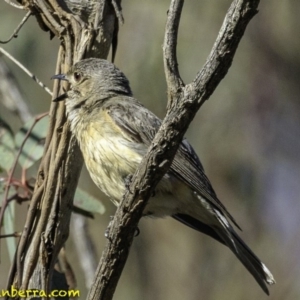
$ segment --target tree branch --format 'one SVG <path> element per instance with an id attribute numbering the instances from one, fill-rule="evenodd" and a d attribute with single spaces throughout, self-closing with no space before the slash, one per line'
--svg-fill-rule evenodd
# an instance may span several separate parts
<path id="1" fill-rule="evenodd" d="M 200 106 L 209 98 L 219 83 L 224 77 L 228 71 L 232 63 L 236 50 L 249 22 L 257 12 L 257 8 L 260 1 L 258 0 L 247 0 L 249 1 L 234 0 L 229 9 L 210 54 L 206 61 L 205 65 L 203 67 L 198 73 L 188 89 L 194 90 L 195 93 L 199 95 Z M 204 87 L 206 91 L 203 91 Z"/>
<path id="2" fill-rule="evenodd" d="M 13 33 L 7 40 L 3 41 L 0 40 L 0 43 L 5 44 L 9 42 L 14 38 L 16 38 L 18 35 L 18 33 L 29 18 L 31 15 L 32 14 L 31 11 L 28 11 L 26 15 L 24 17 L 20 23 L 14 31 Z"/>
<path id="3" fill-rule="evenodd" d="M 235 0 L 232 4 L 226 16 L 215 45 L 205 65 L 192 83 L 178 90 L 172 96 L 166 116 L 148 151 L 134 175 L 131 183 L 109 227 L 107 244 L 96 272 L 96 277 L 87 299 L 92 300 L 98 299 L 105 300 L 111 299 L 126 261 L 138 222 L 149 198 L 153 192 L 155 187 L 170 166 L 185 132 L 197 111 L 204 102 L 210 96 L 227 72 L 229 68 L 238 45 L 247 25 L 256 12 L 259 1 L 247 0 Z M 182 3 L 178 0 L 173 0 L 170 5 L 169 14 L 164 46 L 166 73 L 168 84 L 171 88 L 182 84 L 177 68 L 176 53 L 177 31 Z M 168 42 L 172 36 L 173 42 Z M 169 95 L 174 92 L 169 90 Z"/>
<path id="4" fill-rule="evenodd" d="M 14 7 L 18 9 L 23 9 L 21 10 L 25 9 L 25 7 L 21 5 L 17 4 L 10 0 L 5 0 L 5 2 Z"/>
<path id="5" fill-rule="evenodd" d="M 164 63 L 165 73 L 168 90 L 168 107 L 172 100 L 183 87 L 184 83 L 180 76 L 178 65 L 176 52 L 178 32 L 180 19 L 183 6 L 184 0 L 177 0 L 171 2 L 170 7 L 168 12 L 168 16 L 165 31 L 165 37 L 163 47 Z"/>
<path id="6" fill-rule="evenodd" d="M 48 87 L 43 83 L 32 73 L 22 64 L 16 59 L 1 47 L 0 48 L 0 53 L 4 54 L 4 55 L 12 61 L 21 69 L 31 78 L 41 87 L 49 94 L 52 96 L 52 93 Z"/>

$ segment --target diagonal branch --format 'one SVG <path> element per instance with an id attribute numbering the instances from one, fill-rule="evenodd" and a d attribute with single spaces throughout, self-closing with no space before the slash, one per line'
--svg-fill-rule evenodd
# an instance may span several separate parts
<path id="1" fill-rule="evenodd" d="M 30 11 L 28 11 L 26 15 L 24 17 L 20 23 L 9 38 L 8 39 L 4 41 L 0 41 L 1 44 L 5 44 L 11 41 L 12 39 L 17 37 L 18 35 L 18 33 L 29 18 L 31 16 L 32 12 Z"/>
<path id="2" fill-rule="evenodd" d="M 199 71 L 190 87 L 192 92 L 198 93 L 201 105 L 209 98 L 219 83 L 225 76 L 231 66 L 236 50 L 249 22 L 257 12 L 257 8 L 260 1 L 258 0 L 247 1 L 241 0 L 234 0 L 229 9 L 220 30 L 217 38 L 203 68 Z M 203 91 L 204 87 L 206 91 Z"/>
<path id="3" fill-rule="evenodd" d="M 5 0 L 5 2 L 14 7 L 18 9 L 23 9 L 21 10 L 25 9 L 25 6 L 20 5 L 16 3 L 11 0 Z"/>
<path id="4" fill-rule="evenodd" d="M 41 87 L 49 94 L 52 96 L 52 93 L 48 87 L 43 83 L 32 73 L 22 64 L 16 59 L 1 47 L 0 48 L 0 53 L 4 54 L 7 57 L 12 61 L 20 68 L 30 77 Z"/>
<path id="5" fill-rule="evenodd" d="M 177 68 L 176 53 L 177 33 L 181 9 L 183 1 L 177 0 L 172 0 L 170 5 L 167 28 L 166 28 L 164 49 L 166 74 L 170 94 L 172 95 L 167 114 L 148 151 L 134 175 L 131 183 L 109 227 L 108 236 L 108 242 L 102 256 L 96 272 L 96 277 L 87 299 L 92 300 L 100 299 L 111 300 L 126 261 L 138 222 L 147 203 L 157 184 L 170 166 L 185 132 L 197 111 L 204 102 L 210 96 L 227 72 L 229 68 L 238 45 L 248 23 L 256 13 L 259 0 L 235 0 L 228 11 L 216 43 L 205 65 L 192 83 L 184 87 Z M 172 89 L 176 86 L 180 87 L 175 94 Z M 171 37 L 173 42 L 168 42 Z"/>

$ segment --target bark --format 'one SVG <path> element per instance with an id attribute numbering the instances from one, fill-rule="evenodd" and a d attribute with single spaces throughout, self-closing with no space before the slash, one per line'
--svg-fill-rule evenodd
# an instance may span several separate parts
<path id="1" fill-rule="evenodd" d="M 54 265 L 57 260 L 58 253 L 68 237 L 71 211 L 73 199 L 83 162 L 82 156 L 76 141 L 70 132 L 68 123 L 65 116 L 65 108 L 63 104 L 52 103 L 50 109 L 50 122 L 49 131 L 46 139 L 44 155 L 37 175 L 37 179 L 26 222 L 18 247 L 9 278 L 9 285 L 19 289 L 39 289 L 47 292 L 51 290 L 51 280 Z M 56 74 L 68 71 L 73 63 L 85 57 L 91 56 L 105 58 L 107 57 L 110 47 L 117 33 L 118 27 L 117 15 L 114 7 L 110 2 L 102 0 L 76 2 L 77 6 L 72 6 L 72 1 L 40 0 L 25 0 L 20 3 L 33 13 L 42 29 L 50 32 L 51 37 L 55 36 L 61 40 L 61 45 L 58 52 L 57 67 L 52 72 Z M 57 97 L 63 87 L 56 80 L 54 84 L 53 97 Z"/>

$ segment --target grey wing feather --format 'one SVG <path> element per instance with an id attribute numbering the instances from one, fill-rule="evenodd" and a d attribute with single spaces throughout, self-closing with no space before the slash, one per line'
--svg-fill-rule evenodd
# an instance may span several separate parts
<path id="1" fill-rule="evenodd" d="M 108 113 L 120 128 L 128 134 L 129 134 L 133 141 L 144 144 L 147 146 L 149 146 L 159 128 L 161 124 L 161 120 L 158 118 L 135 99 L 130 97 L 122 96 L 117 97 L 119 98 L 113 98 L 107 102 L 106 107 Z"/>
<path id="2" fill-rule="evenodd" d="M 111 99 L 107 104 L 107 111 L 121 129 L 131 136 L 132 140 L 138 143 L 143 143 L 148 147 L 152 141 L 161 124 L 161 120 L 134 98 L 123 96 Z M 183 181 L 197 193 L 206 199 L 209 203 L 229 217 L 230 220 L 240 229 L 237 223 L 217 197 L 206 175 L 205 175 L 203 167 L 197 155 L 192 147 L 185 138 L 181 144 L 171 166 L 170 172 Z"/>
<path id="3" fill-rule="evenodd" d="M 173 161 L 171 168 L 171 172 L 175 173 L 177 177 L 178 177 L 184 181 L 195 191 L 200 195 L 210 202 L 215 207 L 220 210 L 233 222 L 237 228 L 241 229 L 235 220 L 227 210 L 223 204 L 219 200 L 215 192 L 212 187 L 210 182 L 206 175 L 205 175 L 203 167 L 199 160 L 199 159 L 191 145 L 185 140 L 184 140 L 179 149 Z M 187 149 L 186 144 L 189 144 Z"/>

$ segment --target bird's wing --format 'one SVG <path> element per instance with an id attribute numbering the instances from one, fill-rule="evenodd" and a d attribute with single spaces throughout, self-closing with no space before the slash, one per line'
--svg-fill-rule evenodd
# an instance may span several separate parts
<path id="1" fill-rule="evenodd" d="M 235 224 L 237 228 L 241 229 L 240 227 L 232 216 L 227 210 L 225 206 L 221 203 L 212 187 L 212 186 L 204 171 L 202 164 L 201 164 L 197 155 L 192 147 L 185 138 L 181 144 L 171 166 L 171 172 L 175 174 L 176 176 L 182 180 L 188 185 L 197 193 L 206 199 L 206 200 L 220 211 L 221 211 Z"/>
<path id="2" fill-rule="evenodd" d="M 105 103 L 103 107 L 114 121 L 133 142 L 144 144 L 148 147 L 152 141 L 161 124 L 161 120 L 150 111 L 143 106 L 140 102 L 135 99 L 131 97 L 123 96 L 119 96 L 116 98 L 112 98 Z"/>
<path id="3" fill-rule="evenodd" d="M 108 101 L 105 105 L 108 113 L 118 126 L 136 143 L 144 143 L 148 148 L 161 124 L 161 120 L 134 98 L 123 96 L 119 96 Z M 192 147 L 186 139 L 184 138 L 172 163 L 170 171 L 173 175 L 179 178 L 195 191 L 195 192 L 203 197 L 214 207 L 225 214 L 238 228 L 240 228 L 234 219 L 217 197 L 211 185 L 209 180 L 205 174 L 203 167 L 197 155 Z"/>

